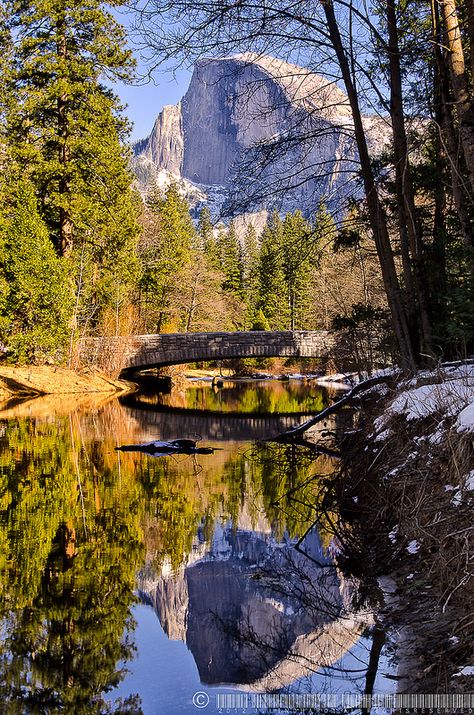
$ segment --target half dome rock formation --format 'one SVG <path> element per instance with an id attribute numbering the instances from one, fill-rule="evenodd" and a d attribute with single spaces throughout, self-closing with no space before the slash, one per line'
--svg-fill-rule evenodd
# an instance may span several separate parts
<path id="1" fill-rule="evenodd" d="M 284 213 L 299 208 L 307 215 L 313 213 L 321 201 L 339 213 L 344 207 L 344 199 L 360 192 L 355 179 L 358 163 L 351 115 L 347 97 L 336 84 L 302 68 L 271 57 L 247 53 L 218 59 L 205 59 L 196 63 L 188 90 L 180 103 L 163 108 L 149 137 L 135 145 L 134 166 L 143 191 L 154 184 L 163 185 L 173 179 L 179 182 L 195 206 L 207 201 L 215 215 L 232 216 L 276 209 Z M 370 144 L 380 149 L 389 128 L 381 119 L 366 117 Z"/>

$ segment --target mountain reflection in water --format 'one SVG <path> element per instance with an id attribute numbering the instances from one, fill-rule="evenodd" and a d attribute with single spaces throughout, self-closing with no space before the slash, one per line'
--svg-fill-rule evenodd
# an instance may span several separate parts
<path id="1" fill-rule="evenodd" d="M 295 550 L 290 539 L 277 543 L 271 534 L 217 526 L 210 549 L 197 561 L 178 572 L 154 581 L 144 578 L 141 582 L 141 597 L 153 605 L 168 637 L 185 641 L 197 665 L 201 682 L 213 685 L 223 683 L 250 686 L 255 690 L 265 691 L 283 687 L 321 667 L 333 664 L 360 635 L 362 627 L 349 627 L 340 620 L 344 611 L 341 585 L 335 569 L 324 553 L 316 530 L 312 530 L 305 540 L 305 551 L 311 558 Z M 344 629 L 347 636 L 342 644 L 340 638 Z"/>
<path id="2" fill-rule="evenodd" d="M 118 445 L 173 438 L 195 438 L 194 420 L 189 424 L 183 409 L 172 434 L 164 434 L 153 419 L 157 411 L 131 408 L 115 400 L 74 410 L 70 401 L 40 399 L 5 407 L 0 413 L 0 693 L 7 713 L 162 713 L 168 715 L 195 712 L 191 702 L 194 690 L 222 683 L 264 691 L 290 685 L 299 677 L 335 662 L 358 637 L 365 624 L 355 621 L 348 612 L 347 584 L 341 581 L 327 554 L 332 534 L 323 521 L 312 531 L 322 481 L 335 469 L 335 460 L 289 445 L 262 445 L 220 439 L 216 454 L 172 456 L 156 460 L 144 454 L 114 451 Z M 145 639 L 142 629 L 135 630 L 134 615 L 140 624 L 144 616 L 137 605 L 137 590 L 142 601 L 152 604 L 169 638 L 187 643 L 198 669 L 192 676 L 187 651 L 162 661 L 159 679 L 139 679 L 152 666 L 151 653 L 157 645 L 168 654 L 166 641 Z M 179 692 L 171 678 L 172 667 L 190 676 Z M 300 547 L 307 555 L 294 549 L 294 543 L 308 531 Z"/>

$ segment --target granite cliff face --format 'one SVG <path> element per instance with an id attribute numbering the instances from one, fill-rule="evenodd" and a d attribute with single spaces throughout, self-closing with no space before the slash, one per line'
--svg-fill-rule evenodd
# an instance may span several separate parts
<path id="1" fill-rule="evenodd" d="M 247 212 L 267 211 L 274 208 L 284 211 L 300 208 L 309 215 L 321 199 L 340 212 L 344 198 L 359 191 L 347 179 L 357 171 L 357 155 L 347 97 L 336 85 L 304 69 L 270 57 L 247 53 L 226 58 L 200 61 L 196 64 L 188 91 L 178 105 L 164 107 L 149 137 L 136 145 L 134 164 L 143 189 L 155 182 L 162 185 L 172 177 L 181 182 L 187 194 L 197 204 L 207 201 L 213 211 L 235 216 Z M 373 117 L 366 117 L 370 143 L 379 147 L 387 133 L 387 126 Z"/>
<path id="2" fill-rule="evenodd" d="M 171 105 L 165 106 L 157 118 L 151 134 L 146 143 L 145 157 L 151 159 L 156 166 L 177 174 L 181 172 L 184 150 L 184 141 L 182 123 L 181 103 L 175 105 Z"/>

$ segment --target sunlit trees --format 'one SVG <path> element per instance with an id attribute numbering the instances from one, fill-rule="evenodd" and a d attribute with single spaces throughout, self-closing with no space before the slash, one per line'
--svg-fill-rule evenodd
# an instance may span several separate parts
<path id="1" fill-rule="evenodd" d="M 39 0 L 28 4 L 8 0 L 2 6 L 0 18 L 0 115 L 2 122 L 0 145 L 0 165 L 8 174 L 12 195 L 22 193 L 27 181 L 31 194 L 27 202 L 33 213 L 25 236 L 31 236 L 31 221 L 41 221 L 42 249 L 36 254 L 18 245 L 26 271 L 38 276 L 43 261 L 43 292 L 46 297 L 56 284 L 57 271 L 68 276 L 54 298 L 58 315 L 74 307 L 68 323 L 61 318 L 42 331 L 44 350 L 52 360 L 64 360 L 67 353 L 56 350 L 54 359 L 50 348 L 59 329 L 68 332 L 71 349 L 75 340 L 92 331 L 120 333 L 123 315 L 137 277 L 136 251 L 138 204 L 131 188 L 132 179 L 126 145 L 128 126 L 117 98 L 105 83 L 113 79 L 130 80 L 134 65 L 130 51 L 125 48 L 125 33 L 102 1 L 68 3 L 61 0 Z M 42 351 L 27 342 L 33 338 L 31 331 L 22 334 L 28 360 L 37 361 Z M 12 225 L 25 221 L 20 202 L 9 204 Z M 13 325 L 21 324 L 25 318 L 20 301 L 14 309 Z M 60 262 L 53 268 L 45 241 L 49 241 Z"/>
<path id="2" fill-rule="evenodd" d="M 143 234 L 139 246 L 139 254 L 141 266 L 141 277 L 139 287 L 139 297 L 141 318 L 147 332 L 159 332 L 166 328 L 177 328 L 176 308 L 174 304 L 174 296 L 180 285 L 181 273 L 190 262 L 192 245 L 195 232 L 186 200 L 180 195 L 177 187 L 172 183 L 164 195 L 157 190 L 148 200 L 149 211 L 144 214 Z"/>
<path id="3" fill-rule="evenodd" d="M 218 247 L 220 255 L 221 269 L 225 277 L 222 287 L 225 291 L 242 298 L 244 294 L 243 277 L 243 270 L 244 272 L 242 249 L 241 244 L 239 240 L 234 222 L 232 220 L 228 228 L 220 232 L 218 239 Z"/>
<path id="4" fill-rule="evenodd" d="M 259 298 L 257 308 L 262 311 L 271 329 L 278 330 L 287 329 L 289 316 L 287 294 L 283 262 L 284 258 L 282 249 L 283 241 L 283 227 L 282 222 L 277 212 L 273 212 L 262 233 L 258 268 L 259 280 Z"/>
<path id="5" fill-rule="evenodd" d="M 50 241 L 47 228 L 39 214 L 33 188 L 29 182 L 17 179 L 11 187 L 5 185 L 5 180 L 0 182 L 0 337 L 10 358 L 18 361 L 55 362 L 64 358 L 69 337 L 70 322 L 72 315 L 73 299 L 67 265 L 58 258 Z"/>
<path id="6" fill-rule="evenodd" d="M 321 232 L 316 221 L 313 228 L 304 218 L 301 212 L 297 210 L 293 213 L 288 213 L 283 221 L 276 211 L 272 213 L 261 235 L 261 245 L 257 264 L 258 282 L 258 299 L 256 307 L 261 310 L 271 328 L 284 330 L 306 329 L 314 325 L 314 313 L 312 305 L 313 279 L 318 266 L 318 248 Z"/>
<path id="7" fill-rule="evenodd" d="M 285 277 L 289 314 L 289 321 L 288 326 L 289 330 L 300 329 L 305 325 L 305 316 L 308 312 L 308 304 L 311 285 L 311 276 L 316 256 L 311 228 L 298 210 L 293 214 L 287 214 L 283 223 L 283 269 Z"/>
<path id="8" fill-rule="evenodd" d="M 14 49 L 9 69 L 3 78 L 9 93 L 7 105 L 7 133 L 11 156 L 30 178 L 40 199 L 40 209 L 59 255 L 68 256 L 81 238 L 96 245 L 106 240 L 120 243 L 130 228 L 125 212 L 121 208 L 130 189 L 131 177 L 127 167 L 128 155 L 122 142 L 126 135 L 127 124 L 122 116 L 117 98 L 104 83 L 105 78 L 129 80 L 134 66 L 130 51 L 125 48 L 124 30 L 115 20 L 102 1 L 68 3 L 63 0 L 38 0 L 26 4 L 12 0 L 5 3 L 9 16 L 8 25 L 14 38 Z"/>
<path id="9" fill-rule="evenodd" d="M 255 227 L 251 224 L 249 224 L 243 237 L 242 247 L 243 267 L 243 273 L 242 280 L 248 315 L 247 322 L 249 326 L 253 326 L 256 319 L 257 308 L 259 295 L 259 278 L 258 265 L 260 249 L 258 237 Z"/>

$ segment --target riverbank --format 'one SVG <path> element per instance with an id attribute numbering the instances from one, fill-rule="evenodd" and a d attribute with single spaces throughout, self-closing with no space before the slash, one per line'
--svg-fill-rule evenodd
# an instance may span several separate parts
<path id="1" fill-rule="evenodd" d="M 0 401 L 6 401 L 15 397 L 30 397 L 42 395 L 57 394 L 117 393 L 125 392 L 131 389 L 130 383 L 119 379 L 113 379 L 100 372 L 87 369 L 80 371 L 75 371 L 60 367 L 44 366 L 26 366 L 22 367 L 6 366 L 0 366 Z"/>
<path id="2" fill-rule="evenodd" d="M 431 372 L 420 373 L 412 379 L 375 387 L 360 395 L 358 418 L 354 431 L 344 437 L 342 447 L 345 465 L 339 484 L 343 515 L 349 524 L 347 531 L 355 550 L 353 557 L 358 558 L 381 594 L 378 616 L 385 628 L 393 658 L 397 666 L 399 691 L 407 693 L 468 693 L 474 688 L 474 614 L 472 606 L 474 599 L 474 365 L 453 365 Z"/>

